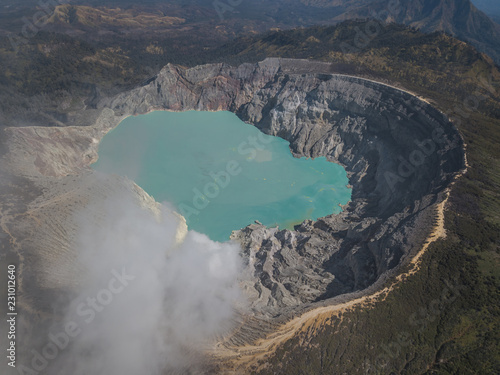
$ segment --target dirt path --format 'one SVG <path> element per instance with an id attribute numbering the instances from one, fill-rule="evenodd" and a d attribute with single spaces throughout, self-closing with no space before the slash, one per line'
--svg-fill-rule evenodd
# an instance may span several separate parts
<path id="1" fill-rule="evenodd" d="M 356 307 L 366 307 L 373 304 L 378 301 L 383 301 L 391 290 L 405 278 L 414 274 L 419 270 L 421 258 L 428 248 L 430 244 L 438 239 L 446 236 L 446 232 L 444 226 L 444 216 L 445 206 L 449 196 L 449 191 L 442 203 L 436 204 L 436 223 L 431 233 L 420 250 L 413 258 L 410 262 L 410 267 L 408 271 L 397 276 L 394 282 L 390 285 L 372 294 L 355 299 L 345 303 L 317 308 L 318 309 L 311 310 L 279 327 L 277 330 L 263 339 L 258 340 L 255 344 L 242 347 L 228 347 L 222 342 L 217 343 L 214 348 L 207 353 L 220 362 L 225 363 L 227 369 L 226 374 L 244 373 L 251 365 L 255 365 L 259 361 L 264 359 L 274 352 L 277 347 L 293 337 L 299 332 L 309 331 L 311 330 L 315 331 L 323 325 L 325 321 L 333 316 L 337 316 L 341 313 Z"/>

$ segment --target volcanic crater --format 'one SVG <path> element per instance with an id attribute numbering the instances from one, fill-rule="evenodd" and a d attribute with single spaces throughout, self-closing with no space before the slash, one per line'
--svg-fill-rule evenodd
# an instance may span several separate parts
<path id="1" fill-rule="evenodd" d="M 302 223 L 291 230 L 271 228 L 255 223 L 233 233 L 231 238 L 241 244 L 244 263 L 250 277 L 240 285 L 248 299 L 245 322 L 225 339 L 225 346 L 237 347 L 251 343 L 290 319 L 315 308 L 347 301 L 373 292 L 420 250 L 432 231 L 438 206 L 446 199 L 447 188 L 466 166 L 463 142 L 457 130 L 444 114 L 422 99 L 406 91 L 384 84 L 357 77 L 335 74 L 326 63 L 286 59 L 267 59 L 257 64 L 243 64 L 235 68 L 224 64 L 212 64 L 190 68 L 168 65 L 141 86 L 113 97 L 95 96 L 84 109 L 66 115 L 62 121 L 67 127 L 13 127 L 4 129 L 2 173 L 12 188 L 3 197 L 12 204 L 4 213 L 1 232 L 11 238 L 9 254 L 20 262 L 25 309 L 35 314 L 50 315 L 51 303 L 60 292 L 71 290 L 79 271 L 73 245 L 78 227 L 71 218 L 81 209 L 118 191 L 124 192 L 144 206 L 155 210 L 155 201 L 132 182 L 122 177 L 97 175 L 90 167 L 97 157 L 99 143 L 103 136 L 127 116 L 142 114 L 155 110 L 183 111 L 190 110 L 209 111 L 228 110 L 265 133 L 289 140 L 291 152 L 297 157 L 324 157 L 345 167 L 352 190 L 352 198 L 341 213 Z M 266 329 L 259 328 L 257 322 L 269 322 Z"/>

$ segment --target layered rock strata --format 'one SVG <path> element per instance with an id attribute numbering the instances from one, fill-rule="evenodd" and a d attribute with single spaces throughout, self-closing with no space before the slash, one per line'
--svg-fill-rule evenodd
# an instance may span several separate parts
<path id="1" fill-rule="evenodd" d="M 13 236 L 9 246 L 24 262 L 24 275 L 38 275 L 26 277 L 24 288 L 34 309 L 49 311 L 41 295 L 54 293 L 71 285 L 73 275 L 54 272 L 62 261 L 71 263 L 74 256 L 71 243 L 77 230 L 70 220 L 71 215 L 94 200 L 124 189 L 147 205 L 154 205 L 152 199 L 122 178 L 97 176 L 88 166 L 96 159 L 99 140 L 126 116 L 142 114 L 155 110 L 185 111 L 190 110 L 227 110 L 266 133 L 289 140 L 291 152 L 297 157 L 324 157 L 346 168 L 353 197 L 340 214 L 304 222 L 291 231 L 265 227 L 257 222 L 233 233 L 232 238 L 241 243 L 249 277 L 242 285 L 249 299 L 251 313 L 263 319 L 284 319 L 319 304 L 331 303 L 333 297 L 373 288 L 389 272 L 409 259 L 423 243 L 431 228 L 435 204 L 443 200 L 443 193 L 456 174 L 464 167 L 464 152 L 459 134 L 443 113 L 414 95 L 387 85 L 359 78 L 330 73 L 328 64 L 296 60 L 268 59 L 258 64 L 244 64 L 238 67 L 216 64 L 187 69 L 169 64 L 142 86 L 111 98 L 95 97 L 84 110 L 67 115 L 67 123 L 81 126 L 8 128 L 3 131 L 4 146 L 2 170 L 11 185 L 17 183 L 32 187 L 29 194 L 18 199 L 22 211 L 2 220 L 2 234 Z M 4 193 L 3 201 L 12 200 L 16 192 Z M 38 297 L 28 295 L 36 287 Z M 1 211 L 8 213 L 5 204 Z"/>

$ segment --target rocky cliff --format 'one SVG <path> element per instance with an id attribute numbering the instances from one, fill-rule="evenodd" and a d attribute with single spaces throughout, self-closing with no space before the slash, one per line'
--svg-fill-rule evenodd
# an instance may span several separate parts
<path id="1" fill-rule="evenodd" d="M 331 74 L 328 64 L 297 60 L 268 59 L 258 64 L 244 64 L 238 67 L 216 64 L 187 69 L 169 64 L 142 86 L 111 98 L 96 98 L 82 111 L 73 114 L 73 119 L 92 119 L 86 125 L 60 128 L 8 128 L 4 130 L 6 150 L 3 156 L 2 170 L 12 184 L 31 186 L 30 193 L 20 199 L 23 212 L 2 220 L 2 230 L 12 236 L 11 248 L 24 262 L 25 275 L 38 275 L 25 280 L 26 300 L 38 310 L 47 310 L 42 297 L 71 284 L 72 275 L 53 273 L 60 261 L 71 263 L 73 258 L 71 244 L 76 229 L 69 218 L 71 213 L 121 186 L 145 204 L 153 204 L 148 196 L 122 178 L 99 177 L 88 167 L 96 158 L 99 140 L 125 117 L 155 110 L 229 110 L 266 133 L 289 140 L 291 152 L 296 156 L 323 157 L 346 168 L 352 190 L 352 199 L 340 214 L 301 223 L 293 231 L 268 228 L 256 223 L 233 233 L 232 238 L 242 244 L 244 258 L 251 277 L 242 284 L 250 302 L 251 314 L 260 319 L 281 321 L 312 307 L 335 302 L 334 297 L 372 289 L 421 247 L 431 229 L 436 204 L 442 201 L 445 190 L 456 174 L 465 167 L 463 146 L 459 134 L 443 113 L 410 93 L 379 83 L 355 77 Z M 36 290 L 36 296 L 29 297 L 30 290 Z M 12 176 L 17 176 L 23 180 L 15 182 Z M 252 334 L 242 333 L 250 341 Z M 232 344 L 240 342 L 236 334 Z"/>
<path id="2" fill-rule="evenodd" d="M 299 306 L 368 287 L 387 271 L 397 266 L 421 245 L 429 230 L 433 215 L 432 206 L 441 199 L 439 195 L 464 164 L 461 140 L 453 126 L 444 115 L 427 103 L 408 93 L 379 83 L 353 77 L 328 74 L 328 64 L 294 60 L 269 59 L 257 65 L 245 64 L 235 68 L 217 64 L 185 70 L 175 66 L 168 65 L 148 84 L 135 90 L 101 102 L 100 106 L 111 109 L 118 115 L 137 114 L 156 109 L 179 110 L 229 110 L 266 133 L 289 140 L 293 155 L 311 157 L 324 156 L 346 168 L 352 188 L 352 199 L 341 214 L 302 223 L 294 231 L 271 229 L 255 223 L 231 236 L 243 244 L 246 258 L 255 278 L 245 285 L 256 311 L 277 315 Z"/>

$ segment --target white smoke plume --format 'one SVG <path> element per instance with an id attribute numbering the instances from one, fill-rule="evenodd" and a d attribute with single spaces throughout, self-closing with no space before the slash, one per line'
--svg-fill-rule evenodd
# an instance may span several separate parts
<path id="1" fill-rule="evenodd" d="M 235 303 L 241 302 L 237 278 L 241 269 L 238 245 L 231 243 L 212 242 L 207 236 L 191 231 L 183 234 L 184 223 L 168 207 L 162 206 L 157 215 L 124 199 L 109 199 L 97 209 L 91 207 L 79 219 L 78 253 L 83 276 L 79 282 L 77 296 L 66 310 L 64 321 L 73 335 L 67 347 L 53 361 L 50 373 L 80 375 L 152 375 L 168 373 L 183 373 L 198 361 L 198 355 L 209 340 L 227 331 L 233 316 Z M 60 337 L 59 346 L 65 344 L 62 336 L 56 332 L 54 342 Z"/>

